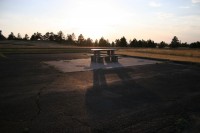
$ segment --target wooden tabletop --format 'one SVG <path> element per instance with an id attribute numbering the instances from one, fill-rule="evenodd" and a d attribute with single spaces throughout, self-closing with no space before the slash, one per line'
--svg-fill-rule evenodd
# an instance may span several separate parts
<path id="1" fill-rule="evenodd" d="M 114 51 L 118 49 L 116 49 L 91 49 L 91 51 Z"/>

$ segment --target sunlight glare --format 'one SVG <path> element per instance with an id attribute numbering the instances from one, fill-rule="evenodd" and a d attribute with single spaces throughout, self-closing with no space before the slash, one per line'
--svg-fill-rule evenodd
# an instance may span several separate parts
<path id="1" fill-rule="evenodd" d="M 118 13 L 114 4 L 112 2 L 113 7 L 110 7 L 111 3 L 108 3 L 112 1 L 98 1 L 87 0 L 87 2 L 79 1 L 77 4 L 76 8 L 73 9 L 70 22 L 71 27 L 72 27 L 77 30 L 75 31 L 77 32 L 87 36 L 89 36 L 92 38 L 98 39 L 103 36 L 105 35 L 105 36 L 112 32 L 115 28 L 116 25 L 120 23 L 120 19 L 118 17 L 119 13 Z"/>

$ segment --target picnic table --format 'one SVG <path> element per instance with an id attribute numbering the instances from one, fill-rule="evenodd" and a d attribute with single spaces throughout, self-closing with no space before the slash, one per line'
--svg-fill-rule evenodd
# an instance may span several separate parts
<path id="1" fill-rule="evenodd" d="M 118 62 L 118 56 L 116 55 L 115 54 L 116 49 L 106 48 L 108 49 L 91 49 L 92 53 L 91 58 L 91 62 L 103 63 L 104 61 L 109 62 Z"/>

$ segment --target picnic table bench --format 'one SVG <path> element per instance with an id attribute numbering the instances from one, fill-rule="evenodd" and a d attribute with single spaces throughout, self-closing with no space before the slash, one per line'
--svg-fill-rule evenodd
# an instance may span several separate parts
<path id="1" fill-rule="evenodd" d="M 91 62 L 103 63 L 105 59 L 106 62 L 118 62 L 118 56 L 116 55 L 115 54 L 116 49 L 91 49 L 92 52 L 91 57 Z"/>

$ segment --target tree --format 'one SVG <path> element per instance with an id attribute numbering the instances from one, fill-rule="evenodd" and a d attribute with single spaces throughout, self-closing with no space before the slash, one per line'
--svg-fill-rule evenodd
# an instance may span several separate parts
<path id="1" fill-rule="evenodd" d="M 116 39 L 116 40 L 115 43 L 116 41 L 116 46 L 119 47 L 127 47 L 127 42 L 125 37 L 124 36 L 119 40 L 120 39 Z"/>
<path id="2" fill-rule="evenodd" d="M 123 36 L 120 40 L 119 46 L 122 47 L 127 47 L 127 42 L 125 37 Z"/>
<path id="3" fill-rule="evenodd" d="M 104 37 L 101 37 L 99 40 L 99 46 L 101 47 L 105 47 L 110 46 L 110 45 L 109 41 L 104 39 Z"/>
<path id="4" fill-rule="evenodd" d="M 33 41 L 37 40 L 36 33 L 35 33 L 31 36 L 30 40 Z"/>
<path id="5" fill-rule="evenodd" d="M 95 46 L 98 46 L 99 44 L 97 38 L 94 43 Z"/>
<path id="6" fill-rule="evenodd" d="M 46 33 L 43 37 L 44 40 L 50 40 L 49 37 L 50 39 L 50 34 L 51 33 L 47 32 Z"/>
<path id="7" fill-rule="evenodd" d="M 115 44 L 112 40 L 111 46 L 114 47 L 115 47 Z"/>
<path id="8" fill-rule="evenodd" d="M 22 40 L 21 34 L 19 32 L 17 35 L 17 40 Z"/>
<path id="9" fill-rule="evenodd" d="M 16 38 L 14 34 L 13 33 L 12 31 L 8 37 L 8 40 L 15 40 Z"/>
<path id="10" fill-rule="evenodd" d="M 24 36 L 23 40 L 29 40 L 29 38 L 28 34 L 25 34 L 25 38 Z"/>
<path id="11" fill-rule="evenodd" d="M 115 42 L 116 47 L 120 47 L 120 40 L 118 39 L 116 39 Z"/>
<path id="12" fill-rule="evenodd" d="M 2 33 L 1 29 L 0 31 L 0 40 L 6 40 L 6 39 Z"/>
<path id="13" fill-rule="evenodd" d="M 196 42 L 194 42 L 189 45 L 190 48 L 200 48 L 200 42 L 198 41 Z"/>
<path id="14" fill-rule="evenodd" d="M 72 34 L 71 37 L 72 35 L 72 39 L 75 43 L 76 37 L 74 33 L 73 32 Z"/>
<path id="15" fill-rule="evenodd" d="M 49 35 L 49 40 L 52 41 L 56 40 L 55 39 L 55 36 L 53 32 L 49 33 L 50 37 Z"/>
<path id="16" fill-rule="evenodd" d="M 38 32 L 36 34 L 36 39 L 39 40 L 44 40 L 42 34 Z"/>
<path id="17" fill-rule="evenodd" d="M 138 42 L 136 38 L 134 38 L 130 43 L 130 47 L 138 47 Z"/>
<path id="18" fill-rule="evenodd" d="M 86 43 L 87 46 L 93 46 L 93 40 L 89 38 L 87 38 Z"/>
<path id="19" fill-rule="evenodd" d="M 181 42 L 180 47 L 189 47 L 189 44 L 188 46 L 187 42 L 183 43 L 182 44 Z"/>
<path id="20" fill-rule="evenodd" d="M 138 43 L 138 45 L 136 46 L 141 47 L 145 47 L 145 41 L 143 40 L 139 40 Z"/>
<path id="21" fill-rule="evenodd" d="M 83 35 L 81 33 L 78 37 L 78 45 L 83 45 L 84 41 L 85 40 Z"/>
<path id="22" fill-rule="evenodd" d="M 155 42 L 154 44 L 154 40 L 153 42 L 150 38 L 148 41 L 147 39 L 146 46 L 146 47 L 153 48 L 155 48 L 157 46 Z"/>
<path id="23" fill-rule="evenodd" d="M 110 45 L 111 47 L 111 45 L 108 39 L 106 40 L 108 48 Z"/>
<path id="24" fill-rule="evenodd" d="M 161 41 L 158 45 L 159 48 L 165 48 L 168 44 L 163 41 Z"/>
<path id="25" fill-rule="evenodd" d="M 56 36 L 56 41 L 57 41 L 61 42 L 65 39 L 64 34 L 62 31 L 59 31 L 57 37 Z"/>
<path id="26" fill-rule="evenodd" d="M 68 43 L 72 43 L 73 41 L 72 35 L 68 34 L 67 37 L 67 41 Z"/>
<path id="27" fill-rule="evenodd" d="M 171 48 L 175 48 L 179 47 L 181 43 L 180 42 L 176 36 L 174 36 L 171 42 L 170 46 Z"/>
<path id="28" fill-rule="evenodd" d="M 68 34 L 67 37 L 67 43 L 71 44 L 75 44 L 75 40 L 76 38 L 74 33 L 70 34 Z"/>
<path id="29" fill-rule="evenodd" d="M 35 33 L 32 35 L 30 40 L 34 41 L 37 40 L 44 40 L 43 37 L 41 33 L 37 32 L 38 33 Z"/>

